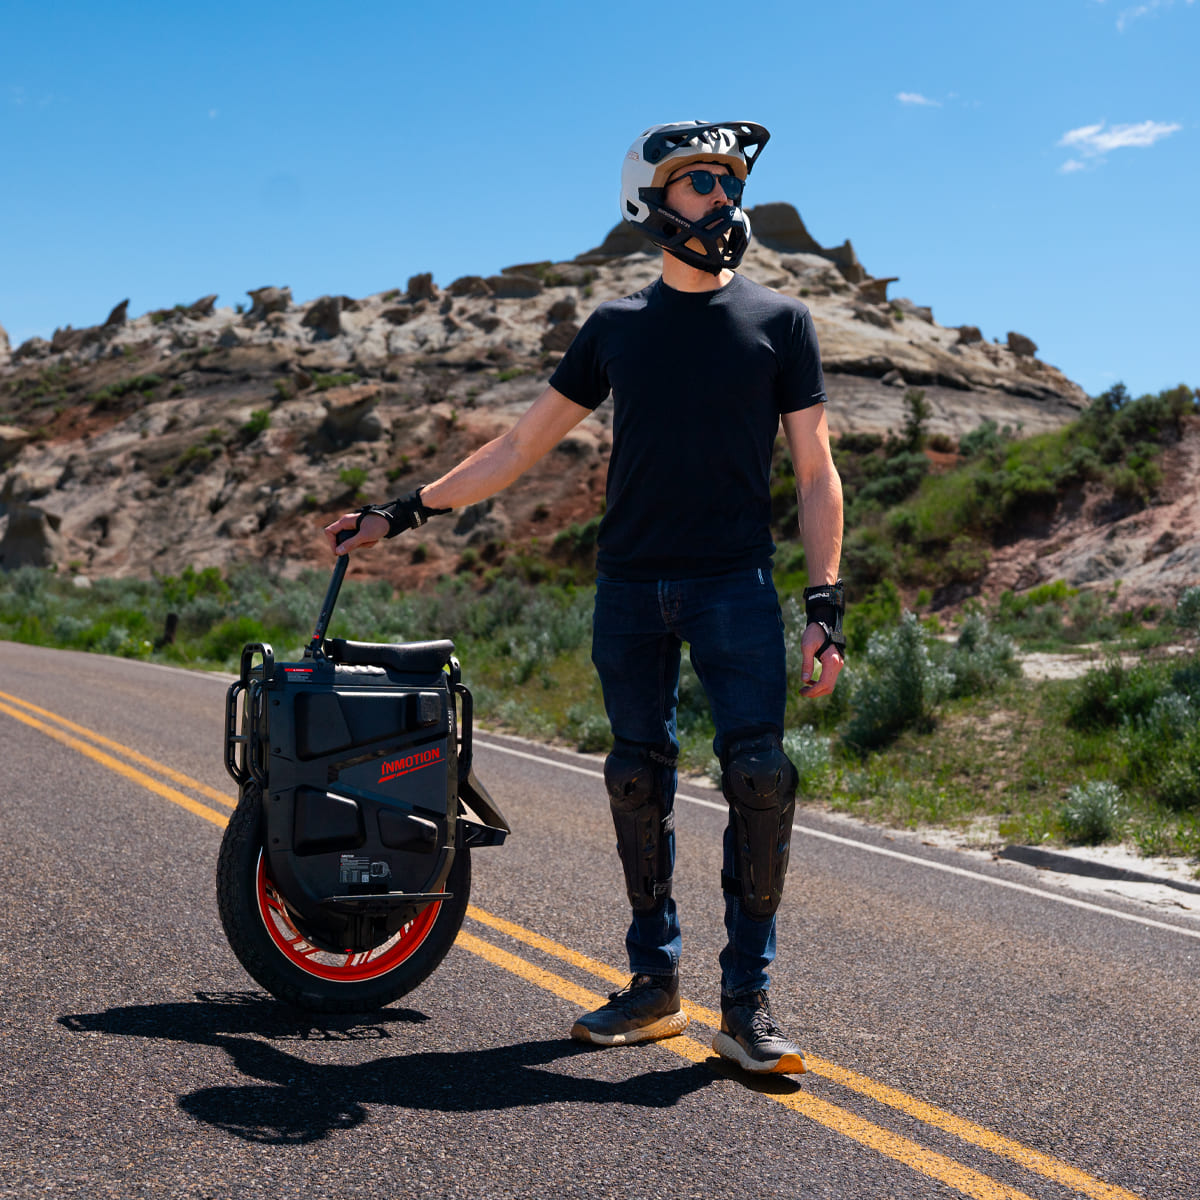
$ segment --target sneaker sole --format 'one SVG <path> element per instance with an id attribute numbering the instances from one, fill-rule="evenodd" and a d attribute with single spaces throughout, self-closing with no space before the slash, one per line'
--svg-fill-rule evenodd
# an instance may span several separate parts
<path id="1" fill-rule="evenodd" d="M 687 1026 L 689 1018 L 684 1012 L 677 1012 L 663 1017 L 651 1024 L 616 1034 L 601 1034 L 590 1029 L 581 1021 L 575 1022 L 570 1031 L 570 1036 L 576 1040 L 607 1046 L 631 1044 L 646 1041 L 663 1039 L 677 1035 Z"/>
<path id="2" fill-rule="evenodd" d="M 807 1064 L 803 1053 L 785 1054 L 775 1059 L 759 1060 L 753 1059 L 740 1044 L 726 1033 L 718 1032 L 713 1038 L 712 1047 L 721 1058 L 735 1063 L 749 1073 L 760 1073 L 799 1074 L 807 1072 Z"/>

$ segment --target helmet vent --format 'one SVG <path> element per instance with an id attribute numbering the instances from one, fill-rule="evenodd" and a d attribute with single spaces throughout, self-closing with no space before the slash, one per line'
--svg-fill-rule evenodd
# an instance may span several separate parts
<path id="1" fill-rule="evenodd" d="M 626 203 L 626 210 L 633 216 L 637 216 L 638 212 L 637 206 L 631 201 L 627 200 Z"/>

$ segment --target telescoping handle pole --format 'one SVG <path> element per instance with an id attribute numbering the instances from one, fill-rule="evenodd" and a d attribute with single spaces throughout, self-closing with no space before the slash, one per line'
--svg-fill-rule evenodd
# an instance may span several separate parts
<path id="1" fill-rule="evenodd" d="M 305 659 L 323 656 L 322 646 L 339 592 L 349 564 L 349 553 L 338 557 L 316 624 L 312 638 L 304 653 Z M 343 530 L 337 536 L 338 545 L 349 537 L 354 536 L 354 530 Z"/>

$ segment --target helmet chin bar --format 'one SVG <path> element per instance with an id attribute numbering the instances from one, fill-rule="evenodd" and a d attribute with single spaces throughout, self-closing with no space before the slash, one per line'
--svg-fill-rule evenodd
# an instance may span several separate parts
<path id="1" fill-rule="evenodd" d="M 750 236 L 749 222 L 740 208 L 728 206 L 709 212 L 697 222 L 688 222 L 678 214 L 649 201 L 651 212 L 640 228 L 653 242 L 678 259 L 698 269 L 716 275 L 724 269 L 734 269 L 739 265 L 749 244 Z M 703 254 L 686 244 L 693 239 L 703 247 Z"/>

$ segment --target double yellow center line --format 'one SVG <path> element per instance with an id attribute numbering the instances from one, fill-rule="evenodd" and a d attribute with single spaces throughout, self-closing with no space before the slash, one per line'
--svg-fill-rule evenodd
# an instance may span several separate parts
<path id="1" fill-rule="evenodd" d="M 34 704 L 0 691 L 0 711 L 211 823 L 223 828 L 236 801 L 226 794 L 115 741 Z M 1029 1171 L 1095 1200 L 1142 1200 L 1133 1193 L 1096 1178 L 1053 1157 L 832 1062 L 808 1055 L 809 1073 L 954 1136 L 971 1145 L 1014 1162 Z M 805 1090 L 778 1087 L 760 1094 L 841 1135 L 978 1200 L 1032 1200 L 1025 1193 Z M 591 1009 L 602 1003 L 605 997 L 464 930 L 455 945 L 580 1008 Z M 466 912 L 470 920 L 607 984 L 624 985 L 628 975 L 535 932 L 471 905 Z M 658 1042 L 659 1047 L 694 1063 L 712 1062 L 724 1070 L 707 1045 L 684 1035 Z M 714 1030 L 720 1027 L 720 1013 L 686 1002 L 685 1008 L 693 1022 Z M 198 795 L 220 806 L 220 810 L 194 797 Z"/>

